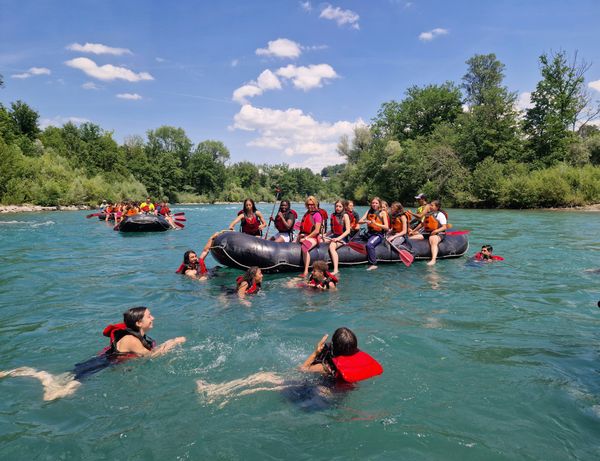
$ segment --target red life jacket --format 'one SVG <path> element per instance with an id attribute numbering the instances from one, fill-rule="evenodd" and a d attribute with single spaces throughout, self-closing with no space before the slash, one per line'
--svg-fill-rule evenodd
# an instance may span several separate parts
<path id="1" fill-rule="evenodd" d="M 170 213 L 170 209 L 166 206 L 162 206 L 164 207 L 161 207 L 158 213 L 163 216 L 169 215 Z"/>
<path id="2" fill-rule="evenodd" d="M 348 214 L 344 210 L 341 214 L 333 213 L 330 220 L 331 224 L 331 230 L 334 235 L 338 236 L 344 233 L 345 229 L 344 220 L 344 216 Z"/>
<path id="3" fill-rule="evenodd" d="M 260 289 L 260 285 L 256 284 L 256 282 L 253 282 L 252 285 L 247 288 L 246 293 L 247 294 L 256 294 Z M 239 287 L 243 281 L 243 276 L 239 276 L 236 280 L 237 285 L 238 289 Z"/>
<path id="4" fill-rule="evenodd" d="M 318 212 L 318 211 L 313 212 L 307 211 L 303 217 L 301 222 L 300 229 L 301 234 L 307 235 L 313 232 L 315 228 L 315 223 L 313 217 L 314 214 Z"/>
<path id="5" fill-rule="evenodd" d="M 320 231 L 320 233 L 324 235 L 327 231 L 328 214 L 326 210 L 319 208 L 318 211 L 321 214 L 322 218 L 322 225 Z"/>
<path id="6" fill-rule="evenodd" d="M 332 360 L 337 370 L 337 377 L 351 383 L 367 379 L 378 375 L 383 372 L 383 368 L 373 357 L 366 353 L 359 350 L 358 352 L 350 356 L 341 356 L 333 357 Z"/>
<path id="7" fill-rule="evenodd" d="M 208 271 L 206 267 L 205 263 L 203 259 L 199 259 L 198 261 L 198 265 L 196 270 L 198 274 L 206 274 Z M 183 262 L 176 271 L 176 273 L 180 274 L 185 275 L 185 272 L 190 269 L 194 269 L 194 267 L 187 265 Z"/>
<path id="8" fill-rule="evenodd" d="M 118 352 L 116 346 L 117 342 L 125 336 L 132 335 L 139 339 L 142 344 L 146 349 L 151 350 L 155 347 L 155 342 L 150 338 L 145 335 L 143 337 L 137 333 L 128 329 L 125 323 L 120 323 L 116 324 L 109 324 L 103 331 L 103 335 L 110 339 L 110 344 L 101 351 L 99 355 L 104 354 L 108 354 L 120 360 L 137 357 L 139 356 L 134 353 L 122 353 Z"/>
<path id="9" fill-rule="evenodd" d="M 482 261 L 486 260 L 481 252 L 479 252 L 475 254 L 474 258 L 478 261 Z M 495 255 L 492 255 L 489 259 L 497 261 L 503 261 L 504 259 L 503 257 Z"/>
<path id="10" fill-rule="evenodd" d="M 255 236 L 261 234 L 259 229 L 260 223 L 256 214 L 253 213 L 249 218 L 244 214 L 244 210 L 238 211 L 238 215 L 242 214 L 244 216 L 241 221 L 241 231 L 244 233 Z"/>
<path id="11" fill-rule="evenodd" d="M 282 220 L 280 215 L 278 214 L 274 221 L 276 229 L 281 233 L 293 233 L 293 227 L 294 223 L 297 218 L 297 213 L 293 210 L 289 209 L 284 216 L 285 220 Z M 292 226 L 288 229 L 286 220 L 287 221 L 289 220 L 292 219 Z"/>
<path id="12" fill-rule="evenodd" d="M 353 231 L 361 229 L 360 228 L 360 224 L 358 224 L 358 222 L 360 218 L 355 211 L 351 212 L 347 209 L 345 210 L 349 217 L 350 221 L 350 226 Z"/>
<path id="13" fill-rule="evenodd" d="M 326 271 L 324 275 L 325 275 L 325 278 L 320 282 L 317 281 L 313 278 L 312 273 L 307 284 L 312 287 L 322 287 L 326 289 L 330 289 L 329 283 L 332 282 L 337 286 L 338 280 L 338 278 L 330 273 L 331 272 Z"/>

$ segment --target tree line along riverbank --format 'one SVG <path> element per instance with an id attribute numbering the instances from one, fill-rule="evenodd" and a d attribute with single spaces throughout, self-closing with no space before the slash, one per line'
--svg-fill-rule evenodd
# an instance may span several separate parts
<path id="1" fill-rule="evenodd" d="M 273 201 L 278 186 L 286 199 L 301 200 L 308 195 L 317 195 L 322 201 L 343 197 L 364 205 L 372 195 L 410 203 L 417 192 L 440 198 L 445 206 L 481 208 L 526 208 L 583 206 L 600 202 L 600 130 L 592 123 L 600 113 L 600 108 L 585 85 L 585 75 L 591 65 L 578 57 L 561 52 L 542 54 L 539 59 L 540 78 L 527 109 L 519 109 L 516 94 L 503 85 L 505 67 L 494 54 L 476 55 L 466 61 L 466 73 L 460 81 L 409 87 L 401 99 L 384 102 L 368 126 L 356 126 L 353 137 L 343 137 L 337 147 L 345 163 L 324 168 L 319 175 L 306 168 L 292 168 L 287 165 L 257 165 L 247 161 L 231 163 L 229 150 L 222 141 L 207 140 L 194 144 L 180 127 L 165 126 L 148 130 L 145 136 L 130 136 L 120 145 L 114 140 L 111 132 L 92 123 L 72 124 L 40 129 L 38 113 L 24 101 L 16 101 L 7 106 L 0 104 L 0 203 L 6 205 L 29 203 L 39 206 L 96 205 L 103 200 L 140 199 L 150 194 L 153 198 L 186 203 L 240 202 L 249 195 L 258 201 Z"/>

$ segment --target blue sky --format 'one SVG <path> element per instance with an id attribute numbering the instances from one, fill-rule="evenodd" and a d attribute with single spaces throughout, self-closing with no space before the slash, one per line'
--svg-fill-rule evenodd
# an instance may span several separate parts
<path id="1" fill-rule="evenodd" d="M 538 58 L 542 52 L 563 49 L 593 63 L 587 75 L 590 93 L 600 98 L 600 50 L 597 39 L 597 20 L 600 15 L 600 1 L 484 1 L 364 0 L 321 2 L 275 0 L 239 1 L 179 1 L 169 2 L 129 0 L 63 1 L 0 0 L 0 70 L 6 85 L 0 92 L 3 105 L 20 98 L 39 111 L 43 125 L 87 120 L 113 132 L 117 142 L 162 125 L 182 127 L 194 143 L 209 139 L 222 140 L 230 150 L 232 161 L 281 163 L 318 169 L 341 161 L 334 150 L 341 135 L 351 134 L 354 126 L 372 120 L 382 102 L 401 99 L 408 86 L 457 81 L 465 74 L 465 61 L 476 53 L 494 53 L 506 66 L 506 86 L 520 94 L 523 105 L 539 79 Z"/>

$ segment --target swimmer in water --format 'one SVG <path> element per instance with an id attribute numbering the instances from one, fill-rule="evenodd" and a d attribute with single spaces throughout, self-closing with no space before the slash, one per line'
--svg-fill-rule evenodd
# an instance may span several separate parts
<path id="1" fill-rule="evenodd" d="M 299 288 L 306 287 L 321 290 L 336 290 L 338 281 L 337 277 L 328 271 L 328 264 L 324 261 L 320 260 L 314 262 L 311 273 L 310 274 L 308 280 L 304 281 L 291 280 L 287 283 L 288 288 L 301 287 Z"/>
<path id="2" fill-rule="evenodd" d="M 220 231 L 213 234 L 208 240 L 199 257 L 194 250 L 189 250 L 184 253 L 183 262 L 177 270 L 176 273 L 184 275 L 188 277 L 200 280 L 206 280 L 210 275 L 210 271 L 206 268 L 205 259 L 209 252 L 215 238 L 224 231 Z"/>
<path id="3" fill-rule="evenodd" d="M 325 343 L 329 335 L 323 336 L 307 359 L 298 367 L 299 371 L 307 373 L 317 373 L 326 378 L 325 382 L 316 386 L 296 381 L 285 380 L 281 375 L 273 372 L 263 372 L 254 374 L 245 378 L 218 384 L 210 384 L 202 380 L 197 380 L 197 391 L 205 396 L 206 401 L 210 404 L 222 399 L 221 407 L 227 403 L 229 398 L 242 396 L 264 391 L 291 391 L 293 399 L 309 397 L 311 401 L 317 396 L 323 399 L 331 396 L 331 390 L 341 385 L 340 389 L 347 389 L 352 388 L 352 383 L 379 375 L 383 372 L 382 366 L 369 355 L 359 350 L 356 336 L 349 328 L 343 327 L 335 331 L 330 344 Z"/>
<path id="4" fill-rule="evenodd" d="M 504 259 L 503 257 L 499 256 L 493 254 L 493 247 L 490 245 L 483 245 L 480 252 L 476 253 L 473 258 L 476 261 L 483 261 L 487 262 L 496 261 L 503 261 Z"/>
<path id="5" fill-rule="evenodd" d="M 123 315 L 124 323 L 116 325 L 109 325 L 103 333 L 111 338 L 110 345 L 97 356 L 81 363 L 76 364 L 72 372 L 55 375 L 28 367 L 21 367 L 6 371 L 0 371 L 0 378 L 9 377 L 32 377 L 38 379 L 44 387 L 44 400 L 48 401 L 72 395 L 81 384 L 82 380 L 114 364 L 130 358 L 149 357 L 156 357 L 164 354 L 186 341 L 186 337 L 179 337 L 171 339 L 158 346 L 147 336 L 147 332 L 152 329 L 154 318 L 147 307 L 135 307 L 127 310 Z"/>

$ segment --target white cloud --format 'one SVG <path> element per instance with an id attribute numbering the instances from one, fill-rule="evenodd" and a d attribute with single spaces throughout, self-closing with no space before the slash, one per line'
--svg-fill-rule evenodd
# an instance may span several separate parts
<path id="1" fill-rule="evenodd" d="M 281 83 L 276 75 L 271 71 L 267 69 L 260 74 L 256 81 L 252 81 L 235 90 L 232 97 L 233 100 L 241 104 L 247 104 L 247 98 L 261 95 L 265 90 L 281 89 Z"/>
<path id="2" fill-rule="evenodd" d="M 166 62 L 166 59 L 160 57 L 156 57 L 155 60 L 160 63 Z"/>
<path id="3" fill-rule="evenodd" d="M 519 95 L 516 102 L 517 109 L 523 111 L 532 107 L 534 106 L 531 102 L 531 93 L 529 92 L 523 92 L 519 94 Z"/>
<path id="4" fill-rule="evenodd" d="M 124 67 L 120 67 L 109 64 L 98 66 L 92 59 L 81 57 L 64 62 L 67 66 L 81 70 L 86 74 L 92 77 L 100 80 L 109 81 L 120 79 L 132 82 L 136 82 L 144 80 L 154 80 L 154 78 L 147 72 L 136 73 Z"/>
<path id="5" fill-rule="evenodd" d="M 50 126 L 54 126 L 59 127 L 69 122 L 73 123 L 77 125 L 90 122 L 90 120 L 85 118 L 79 117 L 69 117 L 58 116 L 50 118 L 44 118 L 40 119 L 40 127 L 42 130 Z"/>
<path id="6" fill-rule="evenodd" d="M 589 87 L 595 90 L 600 92 L 600 80 L 596 80 L 589 83 L 588 86 Z"/>
<path id="7" fill-rule="evenodd" d="M 93 82 L 87 82 L 83 84 L 80 86 L 84 89 L 89 90 L 98 90 L 101 88 L 98 86 Z"/>
<path id="8" fill-rule="evenodd" d="M 29 78 L 33 76 L 42 75 L 50 75 L 51 73 L 50 69 L 42 67 L 31 67 L 29 70 L 23 73 L 10 75 L 12 78 L 19 79 L 25 79 Z"/>
<path id="9" fill-rule="evenodd" d="M 418 36 L 419 40 L 424 41 L 430 41 L 438 37 L 444 35 L 446 35 L 450 32 L 446 29 L 440 28 L 436 28 L 426 32 L 423 32 Z"/>
<path id="10" fill-rule="evenodd" d="M 264 56 L 295 59 L 299 57 L 301 53 L 301 46 L 297 43 L 291 40 L 283 38 L 279 38 L 268 42 L 267 48 L 260 48 L 256 49 L 255 53 L 260 56 Z"/>
<path id="11" fill-rule="evenodd" d="M 237 67 L 239 63 L 239 60 L 237 59 L 233 59 L 230 63 L 231 67 Z"/>
<path id="12" fill-rule="evenodd" d="M 328 80 L 339 77 L 333 68 L 327 64 L 323 64 L 304 66 L 296 66 L 291 64 L 276 71 L 276 75 L 292 80 L 293 85 L 297 88 L 307 91 L 313 88 L 320 87 Z"/>
<path id="13" fill-rule="evenodd" d="M 78 43 L 74 43 L 65 47 L 69 50 L 87 53 L 91 53 L 99 55 L 104 54 L 114 55 L 118 56 L 126 54 L 134 54 L 128 49 L 124 48 L 120 48 L 110 47 L 102 44 L 90 43 L 86 43 L 82 45 Z"/>
<path id="14" fill-rule="evenodd" d="M 278 150 L 284 155 L 292 157 L 297 155 L 307 157 L 303 162 L 302 166 L 306 166 L 316 171 L 327 165 L 344 161 L 336 152 L 337 145 L 341 136 L 346 135 L 351 136 L 356 125 L 365 125 L 361 119 L 353 122 L 347 121 L 338 121 L 334 123 L 316 121 L 312 116 L 303 113 L 300 109 L 290 108 L 286 110 L 280 110 L 268 108 L 258 108 L 246 103 L 234 117 L 234 123 L 231 129 L 237 129 L 252 132 L 257 132 L 258 137 L 248 142 L 249 146 Z"/>
<path id="15" fill-rule="evenodd" d="M 343 10 L 339 7 L 334 7 L 328 4 L 321 12 L 319 17 L 324 19 L 335 20 L 339 27 L 347 24 L 351 26 L 350 27 L 358 30 L 360 27 L 358 22 L 360 17 L 357 13 L 351 10 Z"/>
<path id="16" fill-rule="evenodd" d="M 142 98 L 142 96 L 136 93 L 121 93 L 116 95 L 117 98 L 128 100 L 141 100 Z"/>
<path id="17" fill-rule="evenodd" d="M 257 96 L 262 94 L 263 90 L 256 85 L 257 84 L 246 84 L 241 87 L 236 89 L 233 93 L 232 99 L 237 102 L 241 104 L 245 104 L 249 101 L 245 98 Z"/>
<path id="18" fill-rule="evenodd" d="M 281 84 L 278 78 L 272 71 L 267 69 L 260 74 L 257 80 L 258 87 L 264 90 L 281 89 Z"/>
<path id="19" fill-rule="evenodd" d="M 306 1 L 304 2 L 300 2 L 300 5 L 303 10 L 307 12 L 313 11 L 312 10 L 312 6 L 310 1 Z"/>

